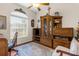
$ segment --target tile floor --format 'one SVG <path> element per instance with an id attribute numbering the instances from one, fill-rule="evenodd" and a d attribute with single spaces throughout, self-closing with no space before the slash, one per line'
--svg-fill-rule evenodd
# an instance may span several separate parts
<path id="1" fill-rule="evenodd" d="M 52 56 L 53 50 L 53 49 L 47 47 L 37 43 L 33 42 L 26 44 L 16 47 L 14 48 L 18 50 L 18 54 L 16 55 L 21 56 Z"/>

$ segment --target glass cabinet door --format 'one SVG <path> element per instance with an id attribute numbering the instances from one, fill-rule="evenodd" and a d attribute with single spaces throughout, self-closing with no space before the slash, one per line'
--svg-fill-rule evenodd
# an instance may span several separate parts
<path id="1" fill-rule="evenodd" d="M 49 23 L 49 37 L 53 37 L 52 36 L 53 24 L 52 20 L 50 18 Z"/>
<path id="2" fill-rule="evenodd" d="M 44 35 L 47 36 L 47 23 L 45 18 L 44 21 Z"/>
<path id="3" fill-rule="evenodd" d="M 50 34 L 49 32 L 50 36 L 52 32 L 52 21 L 50 19 L 49 26 L 49 30 Z"/>

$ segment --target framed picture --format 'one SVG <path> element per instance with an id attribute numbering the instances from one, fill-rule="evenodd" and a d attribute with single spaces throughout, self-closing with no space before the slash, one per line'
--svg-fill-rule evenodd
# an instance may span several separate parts
<path id="1" fill-rule="evenodd" d="M 0 15 L 0 29 L 6 29 L 6 16 L 4 16 Z"/>
<path id="2" fill-rule="evenodd" d="M 34 27 L 34 19 L 32 19 L 31 22 L 31 27 Z"/>

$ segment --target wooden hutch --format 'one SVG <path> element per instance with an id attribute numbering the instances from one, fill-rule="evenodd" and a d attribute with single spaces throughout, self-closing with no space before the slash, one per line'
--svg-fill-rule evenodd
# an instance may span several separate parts
<path id="1" fill-rule="evenodd" d="M 55 16 L 45 15 L 47 16 L 42 16 L 40 17 L 41 21 L 41 37 L 40 35 L 41 39 L 40 37 L 40 43 L 47 46 L 52 48 L 56 48 L 58 45 L 63 46 L 69 48 L 71 39 L 72 39 L 73 35 L 73 28 L 62 28 L 62 16 Z M 57 35 L 58 34 L 60 35 Z M 64 38 L 64 39 L 63 40 L 63 38 Z"/>
<path id="2" fill-rule="evenodd" d="M 62 16 L 52 16 L 49 15 L 45 16 L 41 16 L 41 36 L 40 43 L 52 48 L 53 46 L 53 28 L 62 28 Z"/>
<path id="3" fill-rule="evenodd" d="M 61 46 L 68 47 L 69 49 L 71 38 L 72 40 L 73 34 L 73 28 L 62 28 L 62 16 L 55 16 L 45 15 L 47 16 L 42 16 L 40 17 L 41 23 L 41 29 L 39 30 L 40 32 L 40 36 L 37 36 L 41 38 L 40 39 L 39 42 L 42 44 L 51 48 L 56 48 L 59 44 Z M 35 37 L 34 34 L 33 36 Z M 33 30 L 33 32 L 34 32 L 34 31 Z M 39 38 L 38 38 L 38 39 L 39 39 Z"/>

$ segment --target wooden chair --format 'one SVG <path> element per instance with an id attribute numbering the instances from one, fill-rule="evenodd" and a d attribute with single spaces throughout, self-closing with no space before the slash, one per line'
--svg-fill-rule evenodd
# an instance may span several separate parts
<path id="1" fill-rule="evenodd" d="M 60 53 L 60 56 L 63 56 L 63 54 L 70 55 L 70 56 L 79 56 L 79 55 L 76 55 L 76 54 L 71 53 L 70 51 L 64 51 L 64 50 L 60 50 L 59 48 L 58 50 L 55 52 Z M 77 38 L 74 39 L 78 42 L 78 39 Z M 74 49 L 78 49 L 78 47 Z M 73 42 L 70 43 L 73 44 Z M 75 42 L 74 42 L 75 43 Z M 74 44 L 75 45 L 75 44 Z"/>
<path id="2" fill-rule="evenodd" d="M 73 54 L 69 52 L 61 50 L 57 50 L 57 53 L 60 53 L 60 56 L 64 56 L 62 55 L 65 54 L 72 56 L 79 56 L 79 55 Z"/>
<path id="3" fill-rule="evenodd" d="M 16 32 L 12 41 L 9 46 L 9 43 L 8 46 L 8 51 L 10 54 L 10 56 L 12 51 L 19 52 L 13 48 L 16 46 L 17 42 L 17 40 L 18 32 Z"/>

